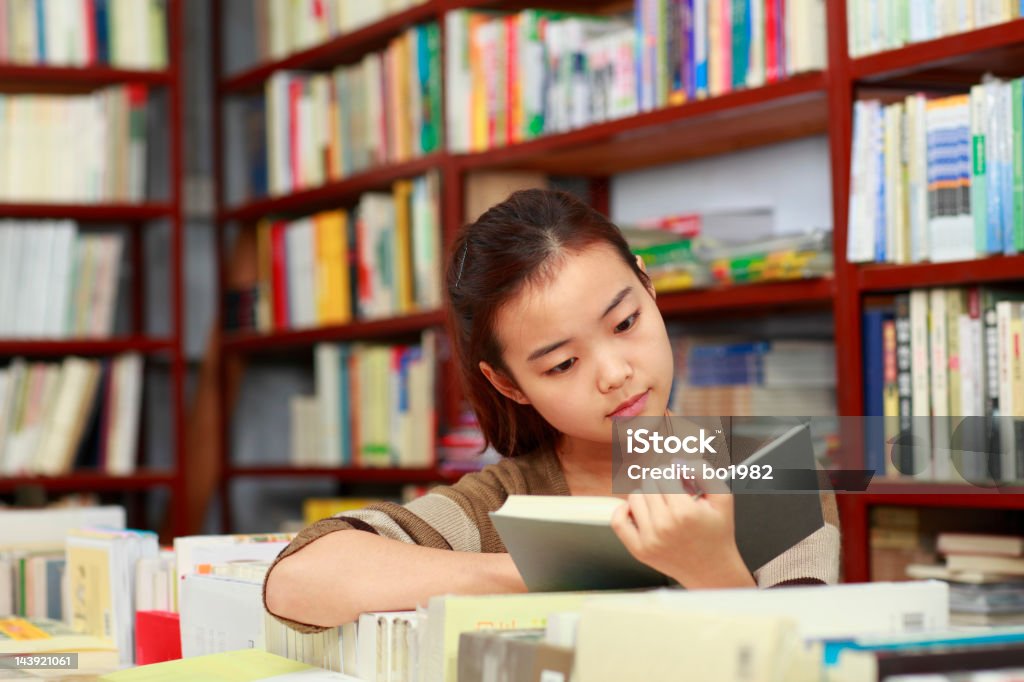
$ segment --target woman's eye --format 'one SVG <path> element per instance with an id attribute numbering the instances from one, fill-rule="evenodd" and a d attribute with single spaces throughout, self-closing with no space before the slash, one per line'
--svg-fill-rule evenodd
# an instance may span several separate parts
<path id="1" fill-rule="evenodd" d="M 576 358 L 571 358 L 563 362 L 548 370 L 547 370 L 546 374 L 552 375 L 556 374 L 560 374 L 565 372 L 569 370 L 576 362 Z"/>
<path id="2" fill-rule="evenodd" d="M 621 322 L 615 327 L 615 332 L 623 332 L 627 331 L 634 326 L 639 315 L 639 311 L 636 311 L 631 315 Z"/>

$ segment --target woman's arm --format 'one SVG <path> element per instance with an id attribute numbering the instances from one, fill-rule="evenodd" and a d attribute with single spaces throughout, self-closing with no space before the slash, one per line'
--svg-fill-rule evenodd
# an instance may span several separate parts
<path id="1" fill-rule="evenodd" d="M 362 612 L 412 609 L 438 594 L 473 594 L 525 592 L 526 588 L 509 554 L 460 552 L 417 546 L 354 529 L 329 533 L 311 542 L 299 551 L 280 560 L 273 568 L 266 581 L 266 606 L 271 613 L 286 619 L 317 626 L 335 626 L 356 620 Z"/>

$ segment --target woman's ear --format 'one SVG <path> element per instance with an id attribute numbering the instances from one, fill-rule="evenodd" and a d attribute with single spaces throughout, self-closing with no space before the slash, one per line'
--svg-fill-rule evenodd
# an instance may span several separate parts
<path id="1" fill-rule="evenodd" d="M 640 255 L 636 255 L 635 257 L 638 266 L 640 270 L 646 274 L 647 272 L 646 265 L 644 261 Z M 651 297 L 656 300 L 656 293 L 654 289 L 653 284 L 649 284 L 646 288 Z"/>
<path id="2" fill-rule="evenodd" d="M 488 380 L 501 394 L 517 403 L 526 405 L 530 402 L 523 393 L 518 389 L 513 381 L 500 372 L 496 370 L 487 362 L 481 361 L 479 365 L 480 370 Z"/>

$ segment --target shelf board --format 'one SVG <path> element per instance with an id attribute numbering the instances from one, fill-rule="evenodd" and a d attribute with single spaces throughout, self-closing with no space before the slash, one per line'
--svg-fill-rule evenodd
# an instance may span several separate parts
<path id="1" fill-rule="evenodd" d="M 982 74 L 989 73 L 999 76 L 1012 77 L 1024 74 L 1024 19 L 1017 19 L 1006 23 L 909 45 L 893 50 L 852 59 L 850 63 L 850 72 L 853 79 L 862 83 L 882 83 L 912 87 L 927 87 L 931 85 L 944 89 L 957 84 L 965 87 L 979 82 Z"/>
<path id="2" fill-rule="evenodd" d="M 153 86 L 168 86 L 174 81 L 174 73 L 169 70 L 137 70 L 113 68 L 105 66 L 83 67 L 65 67 L 38 65 L 22 65 L 1 63 L 0 68 L 0 92 L 11 93 L 57 93 L 88 92 L 102 87 L 121 84 L 143 84 Z"/>
<path id="3" fill-rule="evenodd" d="M 258 91 L 273 73 L 280 70 L 320 70 L 351 62 L 374 50 L 382 49 L 393 38 L 412 25 L 440 18 L 442 13 L 440 0 L 429 0 L 423 3 L 346 34 L 337 36 L 325 43 L 293 54 L 279 60 L 262 64 L 222 79 L 219 84 L 220 94 L 235 94 Z"/>
<path id="4" fill-rule="evenodd" d="M 114 355 L 127 352 L 154 353 L 173 350 L 175 344 L 173 339 L 167 339 L 148 337 L 116 337 L 104 339 L 32 339 L 0 338 L 0 356 L 15 356 L 22 355 L 34 357 L 75 355 L 96 356 Z"/>
<path id="5" fill-rule="evenodd" d="M 173 215 L 173 206 L 168 203 L 119 204 L 26 203 L 4 203 L 0 200 L 0 218 L 45 219 L 71 219 L 86 222 L 138 222 L 167 217 Z"/>
<path id="6" fill-rule="evenodd" d="M 247 333 L 225 334 L 222 346 L 226 351 L 243 352 L 251 352 L 285 350 L 310 346 L 316 343 L 381 339 L 412 333 L 443 324 L 446 315 L 440 311 L 431 311 L 381 320 L 361 321 L 339 326 L 284 331 L 267 334 Z"/>
<path id="7" fill-rule="evenodd" d="M 307 467 L 280 465 L 278 466 L 245 466 L 232 468 L 229 472 L 229 477 L 272 478 L 326 478 L 351 483 L 411 483 L 454 482 L 463 475 L 463 471 L 450 471 L 436 468 L 424 469 L 331 467 Z"/>
<path id="8" fill-rule="evenodd" d="M 866 265 L 858 268 L 857 281 L 861 292 L 901 291 L 906 289 L 940 286 L 948 287 L 997 282 L 1024 281 L 1024 255 L 994 256 L 974 260 L 943 263 L 926 263 L 903 265 Z"/>
<path id="9" fill-rule="evenodd" d="M 1024 487 L 1018 486 L 993 489 L 980 488 L 966 484 L 875 479 L 871 482 L 868 492 L 847 494 L 867 506 L 903 506 L 961 508 L 1018 509 L 1024 510 Z"/>
<path id="10" fill-rule="evenodd" d="M 511 146 L 455 157 L 459 167 L 467 171 L 495 168 L 531 169 L 559 175 L 607 176 L 626 171 L 722 153 L 822 133 L 827 129 L 827 95 L 825 74 L 816 71 L 757 88 L 740 90 L 720 96 L 668 107 L 563 133 L 549 135 Z"/>
<path id="11" fill-rule="evenodd" d="M 39 487 L 48 491 L 69 492 L 77 491 L 90 492 L 141 490 L 159 486 L 171 486 L 175 481 L 175 476 L 169 473 L 149 471 L 140 471 L 130 475 L 116 476 L 94 471 L 80 471 L 72 474 L 53 477 L 33 476 L 0 477 L 0 492 L 8 493 L 20 488 L 29 487 Z"/>
<path id="12" fill-rule="evenodd" d="M 435 153 L 401 163 L 375 168 L 320 187 L 304 190 L 284 196 L 258 199 L 233 208 L 226 209 L 219 214 L 219 222 L 237 221 L 252 222 L 271 215 L 308 214 L 317 210 L 336 208 L 347 203 L 353 203 L 365 192 L 377 190 L 390 190 L 393 181 L 415 177 L 439 166 L 445 157 L 444 153 Z"/>
<path id="13" fill-rule="evenodd" d="M 832 305 L 834 282 L 833 278 L 816 278 L 811 279 L 731 285 L 707 289 L 658 294 L 658 305 L 664 315 L 671 316 L 693 313 L 729 311 L 745 311 L 769 308 L 816 307 Z"/>

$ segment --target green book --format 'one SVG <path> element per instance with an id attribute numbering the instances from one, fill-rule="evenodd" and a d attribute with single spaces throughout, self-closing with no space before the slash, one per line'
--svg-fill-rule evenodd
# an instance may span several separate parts
<path id="1" fill-rule="evenodd" d="M 983 84 L 972 86 L 970 96 L 970 131 L 972 142 L 971 208 L 974 223 L 975 251 L 978 255 L 988 253 L 987 214 L 987 182 L 985 124 L 985 90 Z"/>

